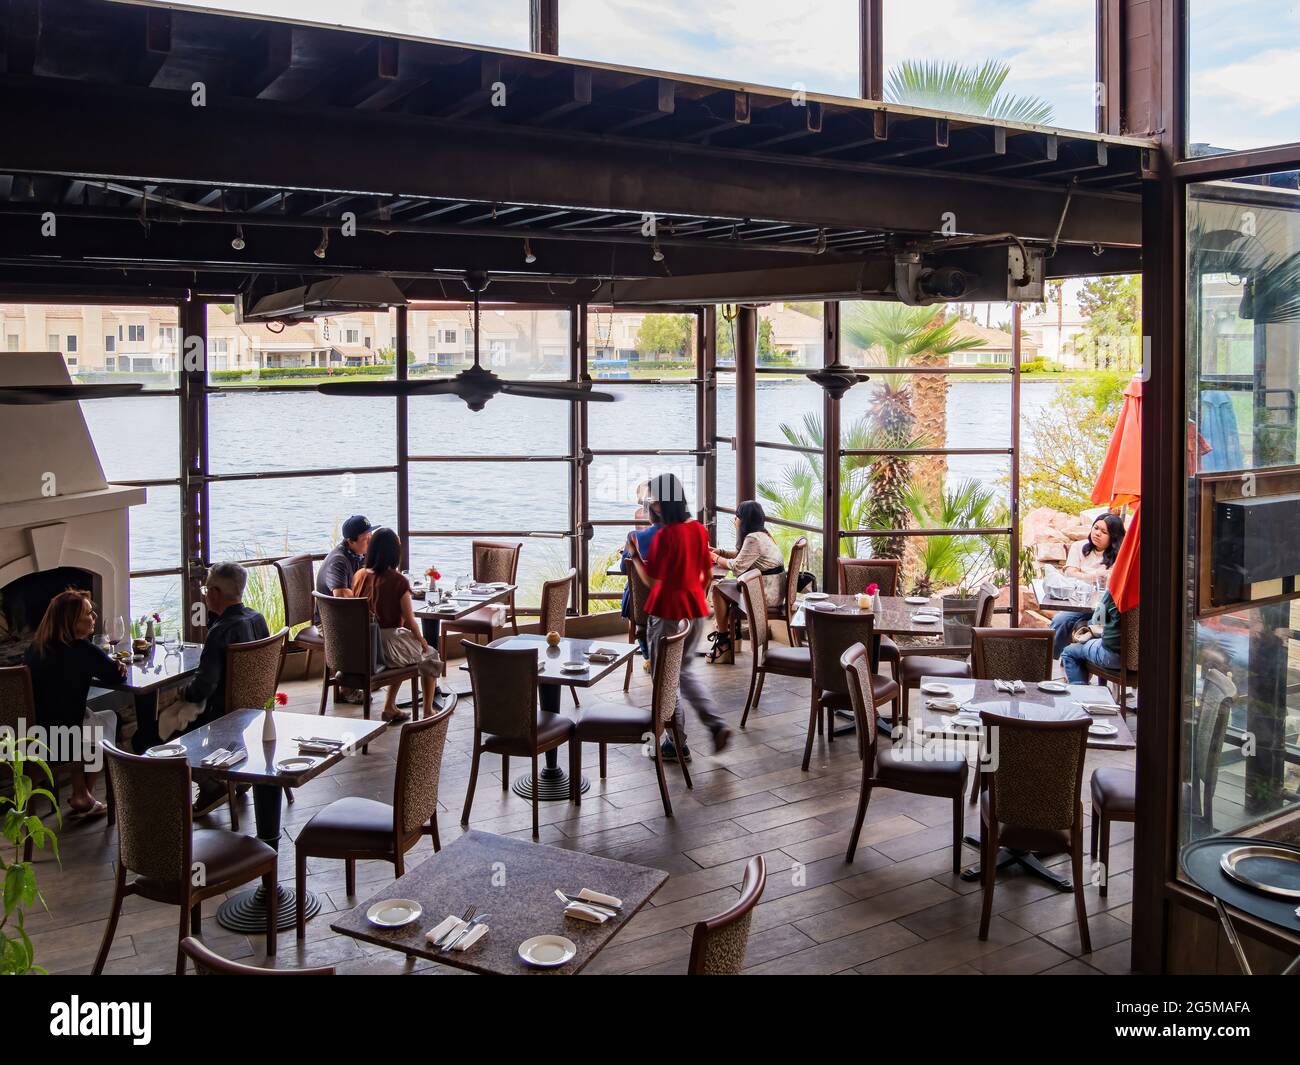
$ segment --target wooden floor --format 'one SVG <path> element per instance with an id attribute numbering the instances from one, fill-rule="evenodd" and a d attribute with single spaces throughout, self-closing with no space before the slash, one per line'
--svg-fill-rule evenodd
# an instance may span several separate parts
<path id="1" fill-rule="evenodd" d="M 753 920 L 746 967 L 754 973 L 1126 973 L 1129 969 L 1132 825 L 1113 827 L 1109 895 L 1103 900 L 1092 886 L 1086 892 L 1093 952 L 1081 956 L 1071 896 L 1011 871 L 1000 875 L 988 941 L 976 938 L 982 893 L 950 872 L 950 801 L 879 791 L 873 796 L 856 861 L 845 864 L 844 852 L 856 802 L 859 770 L 852 736 L 816 746 L 810 773 L 799 769 L 807 720 L 807 683 L 772 677 L 744 733 L 737 726 L 750 672 L 743 655 L 735 666 L 697 665 L 711 684 L 719 709 L 737 731 L 729 748 L 718 758 L 689 710 L 694 790 L 688 793 L 675 766 L 668 766 L 675 818 L 664 818 L 651 763 L 635 748 L 610 748 L 609 778 L 598 780 L 595 745 L 583 749 L 592 787 L 577 812 L 567 803 L 542 804 L 541 842 L 654 866 L 671 874 L 663 888 L 586 970 L 598 973 L 684 973 L 693 922 L 726 908 L 734 900 L 747 858 L 762 853 L 769 871 L 766 891 Z M 51 911 L 28 920 L 37 960 L 52 972 L 88 973 L 103 934 L 112 891 L 115 834 L 100 822 L 64 826 L 61 867 L 47 854 L 40 858 L 39 880 Z M 400 957 L 329 932 L 329 913 L 366 899 L 392 880 L 392 866 L 363 862 L 358 869 L 357 899 L 346 898 L 342 862 L 312 858 L 308 883 L 323 903 L 303 943 L 282 932 L 275 965 L 338 965 L 341 972 L 452 972 L 428 962 L 407 967 Z M 396 737 L 392 733 L 297 792 L 295 805 L 286 807 L 280 877 L 293 883 L 293 837 L 318 808 L 343 795 L 360 795 L 391 801 Z M 129 898 L 106 969 L 109 973 L 167 973 L 174 967 L 177 909 Z M 440 828 L 444 842 L 456 837 L 468 776 L 473 703 L 463 699 L 453 719 L 442 776 Z M 530 806 L 500 786 L 499 758 L 484 758 L 471 825 L 485 830 L 529 839 Z M 228 933 L 209 918 L 221 900 L 205 904 L 204 939 L 227 957 L 263 961 L 261 940 Z M 649 703 L 649 678 L 637 665 L 631 692 L 624 696 L 620 673 L 582 696 L 585 701 Z M 287 685 L 293 711 L 315 712 L 320 688 L 306 682 Z M 1089 807 L 1088 778 L 1097 765 L 1133 765 L 1133 753 L 1089 752 L 1083 799 Z M 228 828 L 228 811 L 223 807 L 197 824 Z M 243 798 L 242 831 L 252 832 L 252 799 Z M 346 705 L 330 711 L 359 717 L 359 707 Z M 968 813 L 967 830 L 978 833 L 978 815 Z M 423 842 L 407 858 L 414 864 L 429 844 Z"/>

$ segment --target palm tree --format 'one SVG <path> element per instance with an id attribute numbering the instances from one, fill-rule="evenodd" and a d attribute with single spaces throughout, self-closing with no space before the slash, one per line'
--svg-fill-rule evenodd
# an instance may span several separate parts
<path id="1" fill-rule="evenodd" d="M 1006 572 L 1009 565 L 1009 540 L 1004 534 L 928 535 L 917 553 L 917 571 L 914 590 L 916 594 L 931 595 L 937 590 L 954 587 L 968 593 L 982 582 Z M 996 492 L 970 478 L 943 490 L 937 505 L 913 492 L 908 495 L 908 505 L 918 526 L 934 528 L 1004 528 L 1009 520 L 1007 506 L 999 500 Z"/>
<path id="2" fill-rule="evenodd" d="M 914 307 L 899 303 L 864 302 L 848 304 L 842 327 L 845 338 L 867 353 L 868 366 L 902 367 L 943 365 L 951 353 L 982 346 L 984 340 L 955 336 L 958 318 L 948 320 L 944 308 Z M 867 425 L 876 434 L 872 446 L 898 449 L 918 446 L 943 447 L 946 441 L 946 404 L 948 381 L 946 375 L 909 375 L 884 373 L 877 376 Z M 923 498 L 937 499 L 946 463 L 941 457 L 914 459 L 891 455 L 876 457 L 870 468 L 871 488 L 866 516 L 870 528 L 905 528 L 910 518 L 906 495 L 914 486 Z M 903 536 L 873 540 L 873 552 L 877 557 L 902 558 L 906 547 Z"/>
<path id="3" fill-rule="evenodd" d="M 970 66 L 957 62 L 923 61 L 904 61 L 889 71 L 885 91 L 885 100 L 937 110 L 980 115 L 992 118 L 1031 124 L 1049 124 L 1054 114 L 1052 104 L 1038 97 L 1003 94 L 1002 89 L 1011 68 L 1005 61 L 991 59 L 978 66 Z"/>

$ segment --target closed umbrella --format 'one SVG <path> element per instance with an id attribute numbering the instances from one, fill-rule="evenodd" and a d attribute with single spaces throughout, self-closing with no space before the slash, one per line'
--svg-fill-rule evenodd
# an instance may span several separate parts
<path id="1" fill-rule="evenodd" d="M 1093 503 L 1108 504 L 1112 509 L 1126 505 L 1133 506 L 1133 517 L 1110 574 L 1109 583 L 1110 593 L 1119 610 L 1126 611 L 1136 606 L 1139 598 L 1139 541 L 1141 485 L 1141 410 L 1142 386 L 1140 378 L 1135 375 L 1124 389 L 1124 399 L 1114 432 L 1091 496 Z"/>

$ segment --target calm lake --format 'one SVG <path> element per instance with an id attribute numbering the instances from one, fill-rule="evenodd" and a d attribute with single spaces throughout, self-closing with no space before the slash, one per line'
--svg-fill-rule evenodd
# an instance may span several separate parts
<path id="1" fill-rule="evenodd" d="M 389 401 L 331 397 L 310 391 L 299 394 L 221 394 L 210 397 L 210 470 L 228 473 L 392 464 L 395 460 L 393 405 Z M 248 558 L 329 548 L 344 517 L 360 512 L 377 524 L 394 522 L 396 492 L 393 474 L 326 475 L 315 477 L 212 484 L 213 558 Z M 470 462 L 412 464 L 411 525 L 413 530 L 562 531 L 567 524 L 568 490 L 565 464 L 543 461 L 513 464 Z M 426 397 L 410 401 L 411 455 L 511 453 L 538 457 L 561 456 L 567 448 L 567 420 L 562 403 L 499 396 L 477 414 L 452 397 Z M 178 402 L 173 396 L 82 403 L 108 479 L 172 478 L 178 475 Z M 593 450 L 694 447 L 694 388 L 683 383 L 624 387 L 601 383 L 623 397 L 618 404 L 590 404 L 590 442 Z M 1011 395 L 1007 380 L 952 382 L 948 407 L 948 445 L 955 448 L 1006 446 L 1011 434 Z M 634 487 L 642 478 L 669 468 L 680 475 L 695 502 L 695 465 L 688 455 L 658 459 L 598 457 L 591 467 L 591 517 L 623 520 L 631 514 Z M 149 502 L 132 511 L 131 564 L 134 570 L 178 565 L 179 490 L 162 486 L 148 489 Z M 758 384 L 758 438 L 783 442 L 782 423 L 801 429 L 804 415 L 821 412 L 821 390 L 810 382 L 773 379 Z M 469 570 L 469 540 L 415 538 L 411 563 L 421 569 L 433 561 L 447 578 Z M 567 540 L 533 538 L 525 542 L 520 580 L 527 587 L 567 567 Z M 1005 492 L 1011 462 L 1002 456 L 957 456 L 949 459 L 950 479 L 970 477 Z M 161 609 L 175 615 L 178 579 L 167 577 L 133 580 L 132 614 Z M 1062 383 L 1036 380 L 1022 384 L 1022 417 L 1031 417 L 1051 401 Z M 779 483 L 783 468 L 800 461 L 792 454 L 759 449 L 758 479 Z M 717 492 L 724 503 L 734 499 L 735 456 L 721 444 Z M 853 388 L 842 403 L 845 429 L 865 412 L 870 400 L 871 385 Z M 718 392 L 719 436 L 734 433 L 734 386 L 722 384 Z M 626 531 L 599 527 L 591 548 L 593 564 L 617 548 Z"/>

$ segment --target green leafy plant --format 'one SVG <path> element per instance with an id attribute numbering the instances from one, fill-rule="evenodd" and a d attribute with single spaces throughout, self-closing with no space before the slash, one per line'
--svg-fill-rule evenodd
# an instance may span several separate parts
<path id="1" fill-rule="evenodd" d="M 950 588 L 963 597 L 972 596 L 984 580 L 1005 584 L 1010 562 L 1009 538 L 1004 534 L 987 533 L 983 534 L 946 534 L 922 537 L 917 553 L 916 594 L 929 595 Z M 1006 505 L 999 500 L 996 492 L 974 480 L 966 479 L 941 491 L 939 504 L 935 506 L 915 492 L 908 493 L 908 504 L 917 526 L 932 528 L 996 528 L 1006 526 L 1009 519 Z"/>
<path id="2" fill-rule="evenodd" d="M 1032 124 L 1049 124 L 1054 114 L 1051 103 L 1036 96 L 1019 96 L 1003 93 L 1003 87 L 1010 73 L 1010 65 L 1003 61 L 991 59 L 977 66 L 953 62 L 927 61 L 906 61 L 889 70 L 885 88 L 886 100 L 938 110 L 983 115 L 994 118 Z"/>
<path id="3" fill-rule="evenodd" d="M 47 763 L 27 750 L 29 742 L 26 736 L 13 740 L 4 760 L 10 769 L 13 796 L 0 796 L 0 809 L 4 809 L 3 832 L 5 841 L 12 849 L 12 856 L 8 857 L 8 846 L 0 857 L 0 871 L 3 875 L 3 916 L 0 920 L 0 975 L 44 974 L 46 970 L 35 964 L 33 946 L 25 927 L 25 913 L 36 903 L 47 909 L 37 883 L 35 864 L 28 859 L 31 848 L 44 850 L 48 846 L 57 860 L 59 856 L 56 833 L 30 812 L 32 800 L 39 796 L 50 802 L 55 811 L 56 825 L 61 825 L 57 798 L 53 793 L 54 777 Z M 27 775 L 27 765 L 36 766 L 50 782 L 50 788 L 40 786 Z"/>
<path id="4" fill-rule="evenodd" d="M 1074 515 L 1092 505 L 1090 491 L 1097 477 L 1116 423 L 1123 399 L 1122 390 L 1129 375 L 1122 373 L 1097 373 L 1059 388 L 1051 404 L 1022 422 L 1022 502 L 1027 508 L 1046 507 Z"/>

